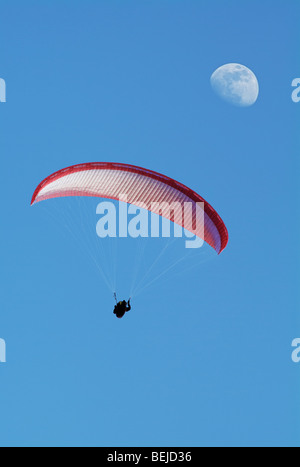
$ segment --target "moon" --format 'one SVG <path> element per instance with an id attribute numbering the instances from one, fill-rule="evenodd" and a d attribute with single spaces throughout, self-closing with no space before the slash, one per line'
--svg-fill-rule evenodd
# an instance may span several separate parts
<path id="1" fill-rule="evenodd" d="M 258 81 L 254 73 L 250 69 L 243 65 L 235 63 L 230 63 L 222 66 L 215 70 L 210 79 L 211 85 L 216 94 L 220 96 L 224 100 L 236 106 L 243 107 L 247 107 L 253 105 L 257 100 L 259 92 L 259 86 Z"/>

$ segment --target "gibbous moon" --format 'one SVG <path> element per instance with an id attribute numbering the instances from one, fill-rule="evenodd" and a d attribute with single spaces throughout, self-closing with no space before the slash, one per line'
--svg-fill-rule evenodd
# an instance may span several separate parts
<path id="1" fill-rule="evenodd" d="M 254 73 L 250 69 L 243 65 L 234 63 L 226 64 L 218 68 L 212 75 L 210 79 L 211 85 L 216 94 L 226 101 L 236 106 L 245 107 L 253 105 L 256 101 L 259 93 L 259 88 L 258 81 Z"/>

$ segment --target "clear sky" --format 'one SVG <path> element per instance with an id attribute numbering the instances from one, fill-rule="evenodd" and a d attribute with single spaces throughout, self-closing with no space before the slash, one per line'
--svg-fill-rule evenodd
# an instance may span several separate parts
<path id="1" fill-rule="evenodd" d="M 0 364 L 0 445 L 137 446 L 300 445 L 299 414 L 300 367 L 291 361 L 291 341 L 300 335 L 299 308 L 299 222 L 297 218 L 299 194 L 299 105 L 291 101 L 291 80 L 300 76 L 299 41 L 300 2 L 296 1 L 168 0 L 72 1 L 0 1 L 0 75 L 7 83 L 7 103 L 0 103 L 1 187 L 1 260 L 0 335 L 7 343 L 7 364 Z M 112 315 L 113 300 L 91 261 L 79 249 L 67 231 L 62 232 L 40 206 L 30 208 L 30 199 L 37 184 L 47 175 L 69 165 L 92 161 L 115 161 L 139 165 L 169 175 L 194 189 L 213 205 L 227 224 L 230 240 L 225 252 L 189 272 L 171 274 L 167 281 L 156 283 L 133 300 L 133 310 L 121 321 Z M 255 106 L 237 109 L 215 95 L 210 86 L 210 76 L 218 66 L 232 62 L 242 63 L 252 69 L 259 81 L 260 93 Z"/>

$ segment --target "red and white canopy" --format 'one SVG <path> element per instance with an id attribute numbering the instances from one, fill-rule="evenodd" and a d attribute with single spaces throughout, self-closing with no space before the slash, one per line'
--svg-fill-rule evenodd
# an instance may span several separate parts
<path id="1" fill-rule="evenodd" d="M 146 206 L 148 210 L 167 218 L 179 224 L 186 229 L 199 236 L 220 254 L 228 244 L 228 234 L 225 224 L 217 213 L 202 197 L 192 190 L 178 182 L 164 175 L 142 168 L 130 165 L 118 163 L 100 163 L 88 163 L 72 166 L 59 171 L 51 175 L 41 182 L 34 193 L 31 204 L 37 203 L 41 201 L 59 197 L 80 196 L 99 197 L 120 200 L 126 195 L 126 202 L 140 207 Z M 154 206 L 164 203 L 180 203 L 182 207 L 189 202 L 194 209 L 190 221 L 183 220 L 179 223 L 171 213 L 163 213 Z M 197 203 L 203 203 L 204 211 L 204 225 L 199 232 L 195 230 L 195 216 Z"/>

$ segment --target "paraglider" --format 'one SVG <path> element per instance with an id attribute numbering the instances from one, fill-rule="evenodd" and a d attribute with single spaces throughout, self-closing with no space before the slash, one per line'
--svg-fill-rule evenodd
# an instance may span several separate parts
<path id="1" fill-rule="evenodd" d="M 196 239 L 201 240 L 209 245 L 219 254 L 226 248 L 228 241 L 228 234 L 225 224 L 214 208 L 192 189 L 169 177 L 141 167 L 119 163 L 94 162 L 81 164 L 65 168 L 49 176 L 38 185 L 32 197 L 31 205 L 55 198 L 101 198 L 119 201 L 121 206 L 120 210 L 118 234 L 116 234 L 116 220 L 115 217 L 107 230 L 108 220 L 116 210 L 109 209 L 110 203 L 103 202 L 101 207 L 97 206 L 96 215 L 103 215 L 93 228 L 95 239 L 97 232 L 98 240 L 97 248 L 99 251 L 99 238 L 103 254 L 110 251 L 103 239 L 110 237 L 116 244 L 116 237 L 122 239 L 127 238 L 127 232 L 133 232 L 132 238 L 145 237 L 145 232 L 141 233 L 141 225 L 147 226 L 147 218 L 145 212 L 174 224 L 174 238 L 176 227 L 189 234 Z M 143 281 L 147 280 L 150 285 L 172 269 L 173 265 L 164 267 L 164 271 L 151 280 L 149 274 L 162 256 L 162 252 L 140 278 L 136 268 L 134 276 L 138 283 L 133 285 L 130 293 L 131 297 L 136 294 L 137 289 L 142 290 L 146 287 Z M 130 300 L 117 302 L 113 312 L 117 318 L 122 318 L 131 308 Z M 90 254 L 106 283 L 112 292 L 116 289 L 112 281 L 107 280 L 109 275 L 102 261 L 98 263 L 94 256 Z M 143 216 L 140 214 L 130 221 L 127 229 L 128 214 L 131 207 L 136 207 L 144 212 Z M 113 274 L 120 268 L 115 255 L 110 262 L 109 268 Z M 199 248 L 198 242 L 185 241 L 185 248 Z M 158 238 L 156 228 L 151 224 L 151 236 Z M 182 260 L 174 260 L 174 265 L 179 264 Z M 83 220 L 80 226 L 87 227 Z M 124 207 L 129 205 L 128 212 Z M 125 219 L 122 224 L 120 218 Z M 163 234 L 163 238 L 168 236 Z"/>
<path id="2" fill-rule="evenodd" d="M 116 317 L 120 319 L 121 318 L 125 315 L 125 313 L 130 311 L 131 310 L 131 306 L 130 301 L 131 301 L 130 297 L 127 303 L 125 300 L 118 302 L 116 296 L 116 294 L 114 294 L 114 295 L 116 302 L 113 313 L 117 316 Z"/>
<path id="3" fill-rule="evenodd" d="M 97 197 L 118 200 L 146 209 L 170 220 L 203 239 L 207 243 L 219 254 L 226 248 L 228 241 L 228 234 L 225 224 L 215 210 L 196 192 L 180 183 L 164 175 L 139 167 L 126 164 L 116 163 L 95 162 L 72 166 L 59 171 L 51 175 L 41 182 L 35 191 L 30 204 L 53 198 L 66 197 Z M 189 205 L 189 215 L 183 216 L 174 216 L 174 211 L 161 209 L 166 203 L 170 206 L 174 205 L 181 206 L 183 211 L 185 206 Z M 203 211 L 203 223 L 195 230 L 196 213 L 198 204 Z"/>

